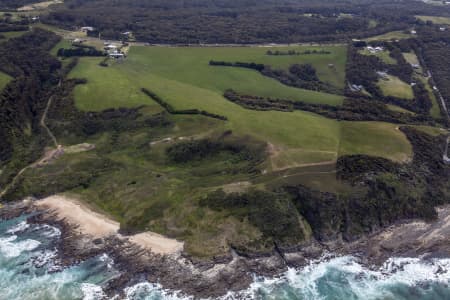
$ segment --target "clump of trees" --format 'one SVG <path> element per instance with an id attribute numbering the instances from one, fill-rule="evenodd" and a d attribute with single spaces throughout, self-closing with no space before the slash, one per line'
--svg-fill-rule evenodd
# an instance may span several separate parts
<path id="1" fill-rule="evenodd" d="M 150 1 L 132 0 L 127 1 L 105 0 L 92 1 L 88 0 L 66 0 L 63 6 L 54 9 L 47 15 L 42 17 L 43 22 L 67 28 L 78 26 L 94 26 L 102 36 L 108 39 L 126 39 L 124 31 L 132 31 L 137 40 L 152 43 L 187 44 L 216 43 L 287 43 L 333 41 L 347 41 L 351 38 L 360 38 L 382 34 L 390 31 L 406 29 L 417 22 L 414 15 L 439 15 L 440 8 L 418 2 L 358 1 L 358 5 L 352 2 L 333 1 L 288 1 L 266 0 L 256 1 L 238 0 L 231 2 L 200 0 L 195 1 L 157 0 Z M 353 15 L 346 18 L 338 17 L 343 12 Z M 377 26 L 370 26 L 370 20 L 377 20 Z"/>
<path id="2" fill-rule="evenodd" d="M 231 155 L 234 160 L 247 162 L 249 166 L 255 167 L 266 158 L 265 144 L 260 142 L 233 137 L 230 133 L 227 133 L 217 138 L 207 138 L 176 143 L 166 149 L 166 154 L 169 160 L 175 163 L 185 163 L 193 161 L 197 161 L 213 157 L 221 153 L 227 153 Z M 256 171 L 252 167 L 251 171 Z"/>
<path id="3" fill-rule="evenodd" d="M 218 190 L 209 194 L 200 201 L 200 205 L 218 211 L 226 212 L 231 216 L 236 217 L 242 220 L 247 220 L 253 225 L 260 230 L 263 235 L 263 240 L 259 243 L 267 243 L 270 250 L 270 243 L 274 247 L 288 247 L 299 244 L 306 241 L 309 237 L 307 229 L 307 225 L 302 224 L 301 218 L 294 205 L 286 194 L 255 190 L 253 190 L 243 193 L 236 193 L 226 194 L 222 190 Z M 245 253 L 247 249 L 241 247 L 239 250 Z"/>
<path id="4" fill-rule="evenodd" d="M 90 56 L 95 57 L 102 56 L 106 56 L 106 54 L 104 51 L 98 50 L 94 47 L 77 47 L 73 48 L 67 48 L 69 49 L 62 48 L 58 49 L 57 54 L 57 56 L 62 57 L 68 57 L 79 56 L 77 57 L 86 56 Z"/>
<path id="5" fill-rule="evenodd" d="M 26 25 L 22 25 L 6 23 L 0 23 L 0 32 L 6 32 L 23 31 L 28 31 L 29 27 Z"/>
<path id="6" fill-rule="evenodd" d="M 385 103 L 371 99 L 362 99 L 346 98 L 342 106 L 335 106 L 324 104 L 316 104 L 286 99 L 278 99 L 266 97 L 248 95 L 240 94 L 230 89 L 224 92 L 225 98 L 248 109 L 259 110 L 274 110 L 290 112 L 295 110 L 310 111 L 322 115 L 326 117 L 340 120 L 359 121 L 382 121 L 407 124 L 407 123 L 424 124 L 434 124 L 434 120 L 430 117 L 426 115 L 415 115 L 389 110 Z"/>
<path id="7" fill-rule="evenodd" d="M 432 103 L 428 92 L 422 82 L 414 82 L 413 77 L 414 71 L 412 67 L 405 59 L 402 52 L 417 51 L 416 41 L 411 39 L 397 42 L 376 42 L 374 45 L 382 46 L 390 51 L 390 56 L 396 60 L 397 64 L 388 64 L 383 62 L 380 58 L 370 55 L 364 55 L 359 53 L 360 48 L 350 44 L 348 54 L 348 60 L 346 68 L 346 79 L 349 84 L 354 84 L 363 86 L 370 96 L 357 92 L 352 91 L 349 87 L 346 90 L 346 95 L 350 97 L 354 97 L 370 99 L 374 98 L 383 102 L 394 104 L 417 113 L 427 115 L 431 109 Z M 402 99 L 397 97 L 387 96 L 383 94 L 377 83 L 380 79 L 379 71 L 385 71 L 390 74 L 397 77 L 404 82 L 408 84 L 415 83 L 413 87 L 414 99 Z"/>
<path id="8" fill-rule="evenodd" d="M 59 80 L 58 74 L 61 64 L 58 60 L 50 55 L 49 50 L 61 39 L 54 34 L 40 29 L 34 29 L 33 31 L 16 38 L 0 43 L 0 70 L 14 78 L 0 93 L 0 136 L 1 140 L 0 155 L 0 166 L 4 171 L 0 176 L 0 185 L 4 186 L 19 169 L 30 162 L 37 160 L 46 144 L 48 138 L 39 125 L 39 120 L 44 109 L 49 96 L 53 91 Z M 26 134 L 27 130 L 32 132 L 31 137 Z"/>
<path id="9" fill-rule="evenodd" d="M 240 62 L 235 62 L 217 61 L 211 60 L 209 63 L 209 65 L 214 66 L 219 66 L 238 67 L 252 69 L 257 71 L 261 71 L 265 69 L 265 65 L 263 64 L 259 64 L 251 62 L 252 63 Z"/>
<path id="10" fill-rule="evenodd" d="M 254 63 L 236 62 L 215 61 L 211 60 L 208 65 L 214 66 L 237 67 L 252 69 L 258 71 L 263 75 L 277 80 L 282 83 L 289 86 L 306 89 L 331 93 L 340 94 L 341 92 L 339 89 L 334 87 L 327 83 L 320 81 L 317 76 L 315 68 L 310 64 L 294 64 L 290 66 L 288 71 L 277 69 L 273 69 L 267 65 Z"/>

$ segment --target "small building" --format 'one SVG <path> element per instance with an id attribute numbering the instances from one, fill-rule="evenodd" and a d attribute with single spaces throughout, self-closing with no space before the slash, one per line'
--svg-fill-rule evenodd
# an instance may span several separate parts
<path id="1" fill-rule="evenodd" d="M 108 53 L 108 55 L 109 57 L 119 59 L 119 58 L 123 58 L 126 56 L 122 53 L 118 52 L 111 52 L 113 53 Z"/>
<path id="2" fill-rule="evenodd" d="M 411 66 L 415 69 L 420 69 L 420 65 L 418 64 L 416 64 L 412 63 Z"/>
<path id="3" fill-rule="evenodd" d="M 104 49 L 108 51 L 113 51 L 117 50 L 118 47 L 117 46 L 112 44 L 109 44 L 105 46 Z"/>
<path id="4" fill-rule="evenodd" d="M 445 27 L 441 27 L 438 29 L 442 32 L 446 30 L 446 28 Z"/>
<path id="5" fill-rule="evenodd" d="M 81 26 L 80 31 L 88 33 L 86 32 L 89 32 L 95 31 L 95 28 L 90 26 L 84 26 L 86 27 L 82 27 Z"/>
<path id="6" fill-rule="evenodd" d="M 349 87 L 352 92 L 359 92 L 363 90 L 365 88 L 361 85 L 353 84 L 349 84 Z"/>
<path id="7" fill-rule="evenodd" d="M 376 47 L 368 46 L 366 48 L 369 52 L 373 54 L 384 51 L 384 48 L 382 47 L 378 47 L 380 46 Z"/>
<path id="8" fill-rule="evenodd" d="M 409 32 L 413 35 L 416 35 L 417 33 L 417 31 L 415 30 L 411 30 L 411 32 Z"/>
<path id="9" fill-rule="evenodd" d="M 388 77 L 388 76 L 387 72 L 383 71 L 378 71 L 376 72 L 378 76 L 384 79 L 387 79 Z"/>

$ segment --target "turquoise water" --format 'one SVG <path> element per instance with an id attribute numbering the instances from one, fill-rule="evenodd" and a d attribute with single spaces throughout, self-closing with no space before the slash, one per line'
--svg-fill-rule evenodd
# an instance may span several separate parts
<path id="1" fill-rule="evenodd" d="M 431 300 L 450 299 L 450 259 L 437 259 L 425 261 L 414 258 L 391 258 L 380 268 L 370 270 L 359 264 L 357 259 L 349 256 L 335 257 L 330 256 L 312 262 L 307 266 L 298 270 L 290 269 L 279 278 L 256 278 L 250 288 L 240 293 L 230 293 L 221 299 L 319 299 L 330 300 L 334 299 L 357 300 L 402 300 L 427 299 Z M 106 282 L 118 274 L 114 267 L 114 263 L 106 254 L 96 257 L 70 268 L 61 268 L 56 258 L 55 243 L 61 235 L 58 229 L 47 225 L 34 225 L 26 223 L 24 216 L 13 220 L 0 222 L 0 300 L 57 299 L 105 299 L 102 287 Z M 162 289 L 159 285 L 143 282 L 124 290 L 125 300 L 190 299 Z"/>

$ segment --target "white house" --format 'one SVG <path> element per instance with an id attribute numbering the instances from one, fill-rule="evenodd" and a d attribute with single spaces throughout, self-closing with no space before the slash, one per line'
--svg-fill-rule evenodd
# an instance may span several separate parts
<path id="1" fill-rule="evenodd" d="M 373 54 L 376 53 L 384 51 L 384 48 L 382 47 L 378 47 L 380 46 L 376 47 L 368 46 L 366 48 L 369 52 Z"/>
<path id="2" fill-rule="evenodd" d="M 80 31 L 84 32 L 88 32 L 96 30 L 94 29 L 96 28 L 89 26 L 84 26 L 86 27 L 82 27 L 81 26 Z"/>
<path id="3" fill-rule="evenodd" d="M 109 44 L 105 46 L 104 49 L 108 51 L 112 51 L 117 50 L 118 47 L 117 46 L 112 44 Z"/>
<path id="4" fill-rule="evenodd" d="M 123 58 L 126 56 L 123 53 L 115 52 L 111 53 L 109 53 L 108 56 L 112 58 Z"/>

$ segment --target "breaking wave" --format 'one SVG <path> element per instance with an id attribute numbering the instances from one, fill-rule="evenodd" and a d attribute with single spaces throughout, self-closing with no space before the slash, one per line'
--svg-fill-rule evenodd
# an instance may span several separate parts
<path id="1" fill-rule="evenodd" d="M 241 299 L 259 299 L 263 300 L 286 299 L 329 300 L 333 299 L 358 300 L 373 300 L 377 299 L 402 300 L 428 299 L 433 300 L 450 299 L 450 259 L 390 258 L 381 267 L 369 268 L 362 264 L 356 257 L 350 256 L 333 257 L 329 255 L 317 260 L 311 261 L 307 266 L 297 269 L 291 268 L 280 276 L 275 278 L 255 277 L 254 281 L 248 289 L 240 292 L 231 292 L 221 298 L 222 300 Z M 0 221 L 0 299 L 73 299 L 96 300 L 105 298 L 105 293 L 102 287 L 118 274 L 113 261 L 108 255 L 104 254 L 69 268 L 61 268 L 57 262 L 58 253 L 53 244 L 62 234 L 57 228 L 47 225 L 28 224 L 22 217 L 11 221 Z M 193 299 L 178 292 L 165 290 L 161 285 L 154 283 L 142 282 L 124 289 L 123 294 L 126 300 Z"/>

